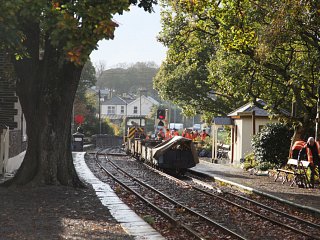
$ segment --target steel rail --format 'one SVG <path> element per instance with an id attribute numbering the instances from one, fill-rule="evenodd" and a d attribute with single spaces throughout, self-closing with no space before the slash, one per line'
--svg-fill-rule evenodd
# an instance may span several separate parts
<path id="1" fill-rule="evenodd" d="M 255 204 L 262 208 L 266 209 L 273 212 L 291 219 L 313 227 L 318 228 L 320 229 L 320 225 L 311 222 L 300 218 L 286 213 L 276 209 L 263 204 L 256 201 L 243 196 L 228 192 L 223 192 L 226 194 L 233 195 L 231 196 L 239 198 L 241 199 Z"/>
<path id="2" fill-rule="evenodd" d="M 207 191 L 192 185 L 190 185 L 192 188 L 198 191 L 213 197 L 215 197 L 232 205 L 242 209 L 248 212 L 260 217 L 273 223 L 281 226 L 300 234 L 310 237 L 314 239 L 320 239 L 320 237 L 312 235 L 304 231 L 302 231 L 286 224 L 280 222 L 256 212 L 248 208 L 242 206 L 216 194 Z M 276 213 L 280 213 L 285 216 L 287 216 L 285 215 L 291 216 L 287 218 L 290 218 L 294 220 L 301 221 L 305 224 L 310 224 L 310 222 L 308 222 L 294 216 L 284 213 L 281 212 L 268 206 L 267 206 L 260 203 L 257 205 L 263 205 L 265 209 L 267 209 Z M 317 226 L 315 227 L 320 227 L 319 225 L 311 223 L 311 224 Z M 254 202 L 252 203 L 256 202 L 250 199 L 249 203 L 250 202 Z M 234 195 L 240 198 L 241 197 L 235 194 Z"/>
<path id="3" fill-rule="evenodd" d="M 112 165 L 119 171 L 131 178 L 135 181 L 139 183 L 145 187 L 152 190 L 153 191 L 160 195 L 164 198 L 168 200 L 170 202 L 184 209 L 197 216 L 219 228 L 229 234 L 239 239 L 247 239 L 222 225 L 211 219 L 198 212 L 197 212 L 186 206 L 176 201 L 170 197 L 163 193 L 146 183 L 133 176 L 122 169 L 115 163 L 109 159 L 108 162 Z"/>
<path id="4" fill-rule="evenodd" d="M 184 224 L 182 223 L 178 220 L 174 218 L 170 215 L 164 211 L 159 208 L 141 195 L 139 193 L 132 189 L 116 177 L 109 171 L 104 167 L 102 165 L 98 160 L 97 154 L 96 153 L 95 158 L 96 162 L 99 167 L 105 172 L 115 181 L 120 184 L 120 185 L 126 189 L 131 192 L 153 209 L 157 211 L 159 214 L 168 219 L 175 224 L 180 227 L 184 229 L 191 234 L 196 238 L 200 240 L 204 240 L 204 238 Z M 101 155 L 103 154 L 98 154 Z"/>
<path id="5" fill-rule="evenodd" d="M 274 224 L 279 225 L 297 233 L 310 237 L 314 239 L 320 239 L 320 237 L 312 235 L 311 235 L 308 233 L 295 228 L 277 221 L 268 217 L 262 215 L 238 204 L 234 203 L 229 200 L 212 193 L 206 191 L 200 188 L 196 187 L 177 178 L 162 172 L 149 166 L 150 165 L 145 164 L 148 168 L 153 169 L 153 170 L 169 177 L 170 178 L 180 182 L 183 184 L 187 185 L 198 191 L 203 192 L 203 193 L 220 199 L 221 200 L 229 203 L 252 214 L 256 215 L 259 217 L 274 223 Z M 197 179 L 197 181 L 201 181 L 199 180 Z M 190 179 L 194 180 L 193 178 Z M 300 219 L 303 221 L 305 220 Z M 314 224 L 317 226 L 319 225 Z"/>

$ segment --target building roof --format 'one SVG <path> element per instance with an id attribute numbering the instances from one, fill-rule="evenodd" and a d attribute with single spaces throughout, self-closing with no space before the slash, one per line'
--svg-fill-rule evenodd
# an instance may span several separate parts
<path id="1" fill-rule="evenodd" d="M 150 96 L 147 96 L 148 99 L 155 105 L 159 105 L 159 102 L 157 100 Z"/>
<path id="2" fill-rule="evenodd" d="M 110 114 L 102 114 L 102 117 L 107 118 L 111 120 L 118 120 L 128 118 L 133 118 L 146 117 L 146 115 L 126 115 Z"/>
<path id="3" fill-rule="evenodd" d="M 109 95 L 110 91 L 109 89 L 101 89 L 97 88 L 96 86 L 93 86 L 87 90 L 93 92 L 98 93 L 100 89 L 100 92 L 100 93 L 102 96 Z"/>
<path id="4" fill-rule="evenodd" d="M 233 121 L 232 121 L 231 117 L 225 117 L 217 116 L 219 117 L 214 117 L 213 119 L 213 123 L 216 125 L 233 125 Z"/>
<path id="5" fill-rule="evenodd" d="M 141 95 L 141 98 L 144 98 L 150 102 L 155 105 L 159 105 L 159 102 L 155 100 L 155 99 L 150 96 L 147 97 L 143 95 Z M 134 100 L 130 102 L 130 103 L 138 101 L 137 102 L 141 101 L 140 100 L 140 97 L 139 97 Z"/>
<path id="6" fill-rule="evenodd" d="M 118 96 L 113 96 L 112 98 L 105 101 L 100 104 L 104 105 L 126 105 L 126 101 Z"/>
<path id="7" fill-rule="evenodd" d="M 256 106 L 251 103 L 248 103 L 244 105 L 228 114 L 229 117 L 240 115 L 242 113 L 252 113 L 254 110 L 255 112 L 255 116 L 259 116 L 268 117 L 270 114 L 264 109 Z M 263 100 L 259 99 L 256 101 L 263 106 L 267 105 L 266 104 Z"/>

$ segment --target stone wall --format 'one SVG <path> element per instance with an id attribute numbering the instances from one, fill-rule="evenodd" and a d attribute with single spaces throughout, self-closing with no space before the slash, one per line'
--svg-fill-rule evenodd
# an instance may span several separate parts
<path id="1" fill-rule="evenodd" d="M 123 139 L 122 137 L 105 134 L 100 134 L 102 135 L 95 135 L 92 137 L 93 143 L 94 143 L 96 147 L 102 148 L 107 147 L 112 147 L 119 146 L 119 148 L 122 144 Z"/>

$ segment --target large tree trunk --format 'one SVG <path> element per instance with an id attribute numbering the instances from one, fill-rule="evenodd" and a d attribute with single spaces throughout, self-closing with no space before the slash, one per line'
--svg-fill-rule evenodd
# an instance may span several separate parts
<path id="1" fill-rule="evenodd" d="M 49 185 L 56 185 L 81 186 L 81 182 L 78 177 L 74 168 L 71 150 L 71 119 L 73 102 L 80 76 L 82 67 L 78 67 L 71 63 L 54 57 L 50 52 L 41 60 L 25 59 L 14 63 L 16 73 L 18 77 L 17 86 L 17 91 L 26 120 L 28 141 L 28 146 L 24 160 L 20 168 L 14 178 L 7 183 L 7 185 L 40 185 L 44 184 Z"/>

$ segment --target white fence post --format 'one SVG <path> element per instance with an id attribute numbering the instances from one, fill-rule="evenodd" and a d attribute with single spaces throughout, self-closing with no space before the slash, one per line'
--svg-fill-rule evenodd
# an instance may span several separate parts
<path id="1" fill-rule="evenodd" d="M 3 132 L 0 132 L 0 175 L 2 175 L 4 171 L 3 172 L 4 168 L 4 129 Z"/>
<path id="2" fill-rule="evenodd" d="M 8 161 L 9 153 L 9 128 L 5 129 L 3 129 L 2 133 L 0 136 L 0 174 L 4 175 L 5 173 L 6 166 Z"/>

